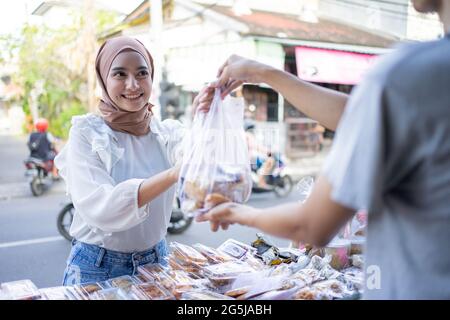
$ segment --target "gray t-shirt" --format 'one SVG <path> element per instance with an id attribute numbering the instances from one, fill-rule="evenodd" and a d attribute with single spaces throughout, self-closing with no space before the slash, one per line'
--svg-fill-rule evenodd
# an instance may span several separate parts
<path id="1" fill-rule="evenodd" d="M 360 86 L 354 89 L 337 130 L 333 147 L 322 171 L 332 185 L 332 200 L 354 209 L 365 209 L 369 211 L 366 251 L 366 278 L 365 299 L 417 299 L 450 298 L 450 37 L 433 42 L 405 45 L 379 61 Z"/>

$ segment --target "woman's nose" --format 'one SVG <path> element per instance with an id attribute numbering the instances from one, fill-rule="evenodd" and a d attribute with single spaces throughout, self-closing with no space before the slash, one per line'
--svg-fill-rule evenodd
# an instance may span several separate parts
<path id="1" fill-rule="evenodd" d="M 126 89 L 131 90 L 133 90 L 138 89 L 139 85 L 138 86 L 138 82 L 136 78 L 132 76 L 130 76 L 127 78 L 126 85 Z"/>

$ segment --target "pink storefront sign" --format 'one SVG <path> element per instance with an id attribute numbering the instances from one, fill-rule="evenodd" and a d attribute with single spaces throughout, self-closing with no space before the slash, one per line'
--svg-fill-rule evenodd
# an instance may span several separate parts
<path id="1" fill-rule="evenodd" d="M 302 47 L 296 47 L 296 57 L 297 71 L 299 78 L 307 81 L 338 84 L 353 85 L 358 84 L 366 73 L 370 68 L 378 57 L 377 55 L 363 54 L 343 51 Z"/>

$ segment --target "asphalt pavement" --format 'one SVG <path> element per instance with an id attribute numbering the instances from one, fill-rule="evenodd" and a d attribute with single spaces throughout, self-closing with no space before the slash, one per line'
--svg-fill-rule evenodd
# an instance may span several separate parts
<path id="1" fill-rule="evenodd" d="M 56 182 L 42 197 L 33 197 L 24 175 L 25 169 L 22 161 L 27 157 L 26 137 L 0 135 L 0 278 L 0 282 L 5 282 L 23 279 L 30 279 L 39 287 L 48 287 L 60 285 L 65 265 L 70 249 L 70 243 L 59 235 L 56 225 L 57 214 L 69 200 L 65 193 L 65 187 L 63 182 Z M 211 232 L 208 223 L 193 223 L 190 228 L 180 235 L 167 235 L 168 242 L 175 241 L 187 244 L 200 243 L 213 247 L 217 247 L 227 239 L 232 238 L 248 244 L 255 240 L 258 230 L 241 226 L 233 225 L 227 231 Z M 301 196 L 295 188 L 287 198 L 278 198 L 272 193 L 258 194 L 252 195 L 249 204 L 256 207 L 267 207 L 291 201 L 299 201 Z M 289 245 L 288 240 L 271 237 L 267 238 L 278 246 L 285 247 Z"/>

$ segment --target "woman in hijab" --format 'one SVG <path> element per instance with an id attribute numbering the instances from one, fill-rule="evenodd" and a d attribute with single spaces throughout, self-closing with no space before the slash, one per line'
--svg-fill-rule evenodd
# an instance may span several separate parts
<path id="1" fill-rule="evenodd" d="M 100 115 L 89 114 L 73 118 L 68 143 L 54 161 L 65 181 L 76 211 L 70 231 L 74 239 L 64 275 L 63 284 L 69 285 L 103 281 L 118 276 L 135 274 L 138 266 L 149 263 L 164 263 L 163 257 L 167 255 L 166 232 L 170 218 L 179 168 L 176 164 L 176 159 L 180 159 L 180 143 L 185 131 L 180 122 L 173 120 L 159 121 L 152 116 L 152 105 L 148 102 L 151 92 L 154 69 L 152 56 L 140 41 L 127 37 L 118 37 L 106 41 L 100 48 L 96 60 L 96 74 L 103 93 L 99 106 Z M 208 111 L 211 100 L 211 88 L 204 88 L 194 101 L 194 110 Z"/>

